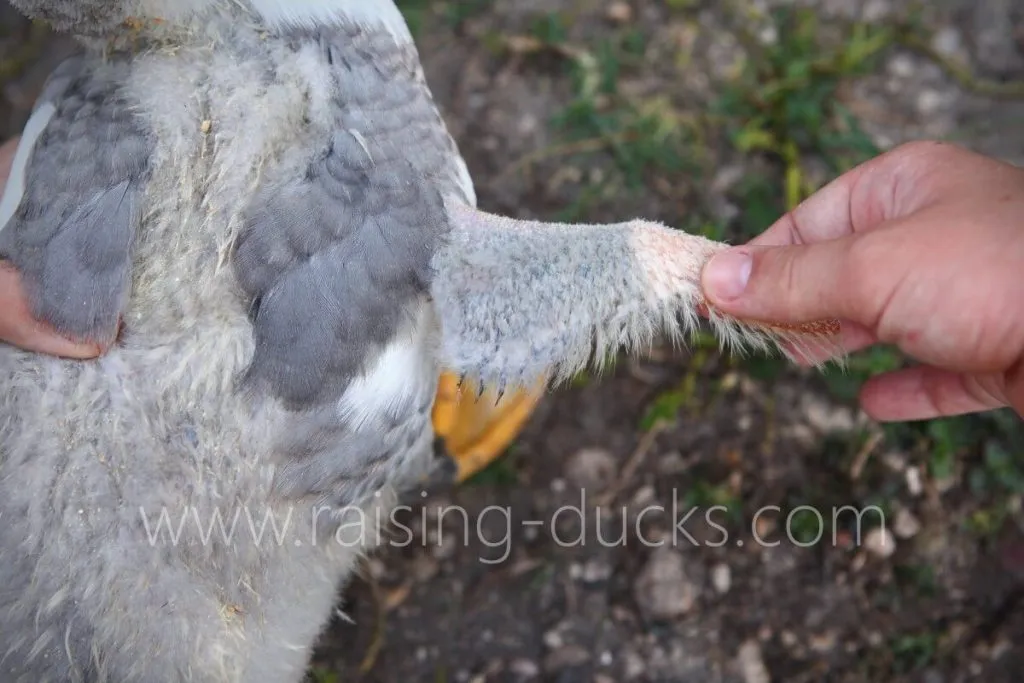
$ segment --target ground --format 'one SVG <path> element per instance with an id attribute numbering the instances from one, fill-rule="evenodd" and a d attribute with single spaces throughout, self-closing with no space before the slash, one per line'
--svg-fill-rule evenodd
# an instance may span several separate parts
<path id="1" fill-rule="evenodd" d="M 767 358 L 732 359 L 701 337 L 687 350 L 662 349 L 550 393 L 506 457 L 461 487 L 414 496 L 397 518 L 392 540 L 340 595 L 338 618 L 322 639 L 311 678 L 320 681 L 728 682 L 1017 681 L 1024 666 L 1024 428 L 1009 414 L 883 428 L 856 411 L 857 379 L 904 361 L 889 348 L 856 355 L 845 372 L 797 370 Z M 552 219 L 613 221 L 640 216 L 737 242 L 759 231 L 803 196 L 861 159 L 913 138 L 947 139 L 1024 165 L 1024 10 L 1011 0 L 930 2 L 923 11 L 899 0 L 576 2 L 568 0 L 405 0 L 401 4 L 416 31 L 429 81 L 476 180 L 481 205 L 490 211 Z M 19 130 L 36 84 L 61 53 L 51 37 L 10 21 L 0 66 L 12 133 Z"/>

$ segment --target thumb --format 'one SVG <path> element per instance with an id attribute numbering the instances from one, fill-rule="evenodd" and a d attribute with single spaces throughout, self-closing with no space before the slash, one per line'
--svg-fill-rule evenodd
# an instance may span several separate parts
<path id="1" fill-rule="evenodd" d="M 703 269 L 702 286 L 706 298 L 716 309 L 738 318 L 772 323 L 799 324 L 829 318 L 840 318 L 862 322 L 866 316 L 856 297 L 861 288 L 858 284 L 868 273 L 858 274 L 852 248 L 861 235 L 853 234 L 809 245 L 773 246 L 746 245 L 723 250 L 710 259 Z"/>

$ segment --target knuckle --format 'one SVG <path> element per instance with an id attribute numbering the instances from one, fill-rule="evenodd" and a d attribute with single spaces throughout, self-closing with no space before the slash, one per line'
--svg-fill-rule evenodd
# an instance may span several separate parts
<path id="1" fill-rule="evenodd" d="M 895 161 L 901 162 L 912 161 L 916 163 L 936 161 L 946 157 L 957 149 L 948 143 L 930 140 L 915 140 L 903 143 L 892 149 L 886 156 Z"/>

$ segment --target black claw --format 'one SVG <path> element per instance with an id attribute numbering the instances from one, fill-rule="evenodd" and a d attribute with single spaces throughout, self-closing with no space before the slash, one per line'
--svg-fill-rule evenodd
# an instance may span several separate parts
<path id="1" fill-rule="evenodd" d="M 433 443 L 433 450 L 435 457 L 438 457 L 446 459 L 452 459 L 445 441 L 442 437 L 436 436 L 435 435 Z"/>

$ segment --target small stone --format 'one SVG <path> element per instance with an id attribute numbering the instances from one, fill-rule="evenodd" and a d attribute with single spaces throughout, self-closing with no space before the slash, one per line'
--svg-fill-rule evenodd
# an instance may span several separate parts
<path id="1" fill-rule="evenodd" d="M 579 578 L 585 583 L 599 583 L 607 580 L 611 577 L 613 570 L 611 564 L 603 560 L 596 559 L 587 561 L 582 567 Z"/>
<path id="2" fill-rule="evenodd" d="M 606 11 L 606 17 L 611 21 L 615 23 L 622 24 L 629 23 L 633 17 L 633 11 L 631 6 L 626 2 L 613 2 L 608 7 Z"/>
<path id="3" fill-rule="evenodd" d="M 447 559 L 453 556 L 457 549 L 457 541 L 455 535 L 446 533 L 441 536 L 433 546 L 432 552 L 434 557 L 439 560 Z"/>
<path id="4" fill-rule="evenodd" d="M 907 457 L 902 453 L 898 451 L 889 451 L 882 455 L 881 460 L 887 468 L 894 472 L 904 473 L 908 466 Z"/>
<path id="5" fill-rule="evenodd" d="M 889 0 L 869 0 L 863 5 L 862 17 L 865 22 L 876 23 L 886 19 L 890 13 L 891 9 Z"/>
<path id="6" fill-rule="evenodd" d="M 759 543 L 766 542 L 770 542 L 769 535 L 776 530 L 777 526 L 776 521 L 766 516 L 758 516 L 755 522 L 755 527 L 757 539 Z"/>
<path id="7" fill-rule="evenodd" d="M 758 31 L 757 36 L 759 43 L 765 46 L 770 46 L 775 45 L 778 41 L 778 30 L 775 24 L 771 23 L 765 25 Z"/>
<path id="8" fill-rule="evenodd" d="M 621 655 L 623 662 L 623 674 L 626 680 L 631 680 L 639 678 L 645 674 L 647 670 L 647 666 L 645 660 L 637 653 L 631 650 L 628 650 Z"/>
<path id="9" fill-rule="evenodd" d="M 913 59 L 908 54 L 897 54 L 889 60 L 886 66 L 890 75 L 896 78 L 903 79 L 908 79 L 913 77 L 915 71 Z"/>
<path id="10" fill-rule="evenodd" d="M 795 648 L 798 645 L 799 641 L 795 633 L 789 630 L 784 630 L 780 635 L 780 639 L 785 647 L 791 649 Z"/>
<path id="11" fill-rule="evenodd" d="M 743 180 L 747 173 L 747 167 L 741 164 L 726 165 L 719 169 L 713 177 L 710 186 L 710 191 L 714 193 L 724 194 L 731 190 Z M 729 390 L 735 386 L 739 378 L 734 372 L 723 380 L 723 390 Z M 727 382 L 731 382 L 731 385 L 725 386 Z"/>
<path id="12" fill-rule="evenodd" d="M 770 683 L 771 679 L 763 658 L 759 643 L 754 640 L 748 640 L 740 646 L 737 657 L 740 672 L 745 683 Z"/>
<path id="13" fill-rule="evenodd" d="M 681 453 L 677 451 L 672 451 L 660 457 L 657 466 L 658 473 L 671 475 L 685 472 L 688 468 L 688 463 Z"/>
<path id="14" fill-rule="evenodd" d="M 917 466 L 913 466 L 906 469 L 905 474 L 905 478 L 908 491 L 914 497 L 920 496 L 923 491 L 921 472 Z"/>
<path id="15" fill-rule="evenodd" d="M 961 35 L 957 29 L 953 27 L 948 26 L 940 29 L 932 36 L 932 47 L 937 53 L 946 57 L 957 57 L 961 54 L 962 48 L 962 42 Z"/>
<path id="16" fill-rule="evenodd" d="M 411 574 L 415 580 L 422 583 L 429 581 L 438 573 L 439 567 L 439 563 L 433 558 L 426 554 L 418 554 L 413 561 L 411 568 Z"/>
<path id="17" fill-rule="evenodd" d="M 728 564 L 721 563 L 714 566 L 711 571 L 711 582 L 716 591 L 720 594 L 725 594 L 731 589 L 731 570 Z"/>
<path id="18" fill-rule="evenodd" d="M 524 658 L 520 658 L 512 661 L 509 666 L 509 671 L 518 677 L 528 679 L 535 678 L 540 675 L 540 668 L 534 661 Z"/>
<path id="19" fill-rule="evenodd" d="M 909 539 L 917 535 L 921 529 L 921 523 L 907 508 L 902 508 L 897 511 L 893 525 L 893 532 L 898 538 L 905 539 Z"/>
<path id="20" fill-rule="evenodd" d="M 916 108 L 919 114 L 926 116 L 932 115 L 942 107 L 945 99 L 941 93 L 932 89 L 925 89 L 918 93 L 916 100 Z"/>
<path id="21" fill-rule="evenodd" d="M 671 619 L 682 615 L 692 610 L 699 594 L 699 588 L 686 574 L 683 558 L 679 553 L 667 546 L 660 546 L 654 550 L 637 579 L 634 588 L 635 596 L 640 607 L 648 616 L 657 619 Z"/>
<path id="22" fill-rule="evenodd" d="M 989 656 L 990 660 L 994 661 L 999 659 L 1013 651 L 1014 645 L 1010 640 L 1004 637 L 993 643 L 989 651 Z"/>
<path id="23" fill-rule="evenodd" d="M 564 646 L 564 640 L 561 634 L 557 629 L 554 629 L 546 632 L 543 636 L 544 645 L 551 650 L 556 650 Z"/>
<path id="24" fill-rule="evenodd" d="M 599 491 L 605 489 L 615 477 L 618 471 L 618 461 L 614 455 L 605 449 L 597 448 L 585 448 L 576 452 L 568 459 L 565 469 L 566 478 L 574 485 L 588 490 Z"/>
<path id="25" fill-rule="evenodd" d="M 877 527 L 872 529 L 865 535 L 864 542 L 864 546 L 867 551 L 873 555 L 884 559 L 892 556 L 896 549 L 895 540 L 890 532 L 883 527 Z"/>
<path id="26" fill-rule="evenodd" d="M 552 651 L 544 660 L 544 669 L 548 671 L 556 671 L 562 669 L 579 666 L 588 662 L 591 658 L 591 654 L 585 648 L 575 645 L 570 645 Z"/>
<path id="27" fill-rule="evenodd" d="M 599 664 L 606 667 L 611 665 L 614 661 L 613 654 L 609 651 L 603 651 L 599 657 Z"/>
<path id="28" fill-rule="evenodd" d="M 837 637 L 835 633 L 831 632 L 825 632 L 811 635 L 808 641 L 809 648 L 814 652 L 820 654 L 825 654 L 830 652 L 834 649 L 837 642 Z"/>
<path id="29" fill-rule="evenodd" d="M 372 558 L 367 561 L 368 574 L 378 581 L 383 579 L 387 573 L 387 568 L 383 561 L 377 558 Z"/>
<path id="30" fill-rule="evenodd" d="M 847 407 L 831 404 L 815 396 L 806 396 L 803 401 L 802 409 L 807 422 L 821 433 L 847 433 L 856 428 L 855 413 Z"/>
<path id="31" fill-rule="evenodd" d="M 636 491 L 631 501 L 631 505 L 636 508 L 642 508 L 649 505 L 655 501 L 656 497 L 656 489 L 651 485 L 644 485 Z"/>

